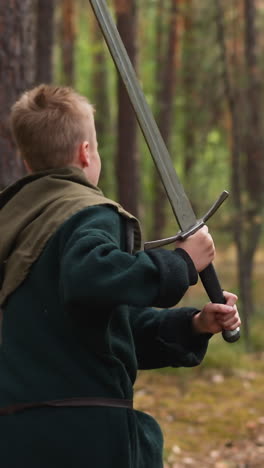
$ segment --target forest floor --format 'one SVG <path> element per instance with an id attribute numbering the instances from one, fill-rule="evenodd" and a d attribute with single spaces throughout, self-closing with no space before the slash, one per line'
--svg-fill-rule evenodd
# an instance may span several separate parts
<path id="1" fill-rule="evenodd" d="M 246 369 L 240 368 L 227 373 L 218 369 L 186 370 L 186 375 L 183 370 L 145 371 L 139 374 L 135 390 L 135 408 L 146 412 L 151 415 L 160 423 L 164 436 L 164 468 L 264 468 L 264 462 L 264 355 L 259 355 L 251 358 L 251 368 Z"/>

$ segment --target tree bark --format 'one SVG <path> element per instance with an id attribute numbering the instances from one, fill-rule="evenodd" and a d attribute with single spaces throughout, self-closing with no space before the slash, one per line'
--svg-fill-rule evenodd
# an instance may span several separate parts
<path id="1" fill-rule="evenodd" d="M 9 115 L 11 106 L 23 92 L 34 84 L 35 80 L 34 72 L 35 68 L 35 0 L 2 0 L 0 4 L 0 48 L 1 52 L 0 61 L 0 166 L 0 189 L 2 189 L 19 178 L 25 173 L 23 164 L 17 154 L 14 142 L 11 135 L 9 120 Z"/>
<path id="2" fill-rule="evenodd" d="M 169 149 L 172 120 L 172 115 L 176 76 L 176 54 L 178 42 L 177 39 L 177 10 L 178 0 L 170 0 L 169 17 L 169 30 L 167 39 L 167 43 L 163 58 L 161 51 L 163 39 L 160 35 L 160 31 L 158 26 L 157 45 L 157 68 L 156 73 L 158 86 L 157 93 L 157 107 L 158 111 L 157 118 L 157 124 L 166 145 Z M 167 197 L 164 188 L 156 171 L 154 177 L 154 185 L 155 189 L 153 211 L 154 215 L 153 226 L 153 236 L 158 239 L 162 237 L 166 221 L 166 215 Z M 158 4 L 158 9 L 157 14 L 160 15 L 162 6 Z"/>
<path id="3" fill-rule="evenodd" d="M 254 257 L 260 238 L 262 230 L 262 221 L 264 194 L 264 157 L 263 159 L 264 146 L 262 108 L 263 89 L 262 82 L 262 75 L 259 64 L 257 54 L 258 45 L 257 41 L 256 20 L 256 5 L 255 0 L 244 0 L 245 22 L 245 58 L 247 82 L 246 101 L 247 106 L 246 119 L 245 149 L 246 159 L 245 166 L 247 199 L 247 218 L 244 227 L 245 244 L 244 247 L 244 255 L 247 269 L 252 273 Z M 249 291 L 247 300 L 248 306 L 248 313 L 253 314 L 255 307 L 254 300 L 251 287 Z"/>
<path id="4" fill-rule="evenodd" d="M 70 86 L 74 86 L 75 78 L 74 50 L 75 46 L 75 0 L 61 0 L 61 35 L 60 39 L 61 51 L 62 73 L 62 81 L 64 85 Z"/>
<path id="5" fill-rule="evenodd" d="M 241 299 L 244 335 L 249 344 L 249 317 L 247 311 L 245 298 L 243 293 L 245 285 L 244 264 L 242 237 L 241 235 L 243 227 L 242 206 L 241 199 L 242 189 L 241 185 L 242 181 L 241 156 L 241 141 L 239 127 L 239 113 L 238 102 L 235 98 L 235 93 L 232 87 L 228 65 L 228 61 L 225 37 L 225 32 L 223 12 L 221 0 L 215 0 L 216 10 L 217 37 L 220 50 L 220 58 L 222 65 L 222 78 L 225 96 L 230 114 L 231 134 L 231 182 L 234 206 L 236 215 L 233 221 L 233 227 L 234 239 L 237 251 L 238 267 L 238 280 Z"/>
<path id="6" fill-rule="evenodd" d="M 37 13 L 36 36 L 36 84 L 45 83 L 51 83 L 53 78 L 53 68 L 52 57 L 54 37 L 54 13 L 55 7 L 54 0 L 37 0 Z"/>
<path id="7" fill-rule="evenodd" d="M 245 55 L 247 82 L 247 129 L 245 145 L 247 156 L 247 165 L 246 170 L 247 180 L 247 189 L 250 196 L 254 216 L 258 215 L 262 207 L 264 199 L 264 186 L 263 182 L 264 168 L 264 160 L 263 155 L 264 145 L 263 128 L 262 107 L 263 87 L 262 83 L 263 79 L 262 74 L 257 57 L 257 49 L 256 14 L 256 9 L 255 0 L 244 0 L 245 18 Z"/>
<path id="8" fill-rule="evenodd" d="M 110 127 L 111 123 L 108 87 L 108 74 L 106 58 L 106 52 L 104 39 L 96 20 L 93 15 L 93 20 L 91 26 L 91 33 L 95 51 L 93 55 L 93 61 L 91 73 L 91 78 L 93 94 L 93 103 L 96 109 L 95 118 L 96 127 L 99 144 L 100 155 L 102 160 L 102 169 L 100 177 L 100 186 L 107 194 L 111 191 L 113 171 L 112 168 L 113 164 L 111 159 L 109 156 L 109 147 L 108 143 L 110 138 L 109 136 L 112 132 Z"/>
<path id="9" fill-rule="evenodd" d="M 235 76 L 237 93 L 231 83 L 227 62 L 227 52 L 225 42 L 223 11 L 220 0 L 215 0 L 217 11 L 218 41 L 220 46 L 223 69 L 223 81 L 231 119 L 231 126 L 232 184 L 235 213 L 234 220 L 234 240 L 236 245 L 238 262 L 238 274 L 240 297 L 240 302 L 242 306 L 243 328 L 247 347 L 250 348 L 250 319 L 254 311 L 255 304 L 253 294 L 253 275 L 254 257 L 259 241 L 262 229 L 261 218 L 263 211 L 263 198 L 264 194 L 263 179 L 263 153 L 264 149 L 263 130 L 263 125 L 261 113 L 261 106 L 263 91 L 260 76 L 259 64 L 256 57 L 257 45 L 255 18 L 255 0 L 244 0 L 245 28 L 245 60 L 244 68 L 240 70 L 240 75 L 247 74 L 247 89 L 240 84 L 239 76 Z M 245 116 L 245 125 L 240 116 Z M 244 93 L 243 100 L 239 97 Z"/>
<path id="10" fill-rule="evenodd" d="M 118 199 L 125 208 L 136 216 L 138 216 L 139 194 L 139 175 L 137 141 L 137 121 L 125 88 L 120 77 L 118 76 L 117 94 L 118 102 L 118 116 L 117 120 L 118 134 L 116 165 L 118 188 Z M 115 7 L 117 22 L 117 27 L 134 68 L 136 68 L 136 31 L 137 25 L 136 4 L 136 0 L 115 0 Z"/>
<path id="11" fill-rule="evenodd" d="M 194 211 L 196 211 L 196 204 L 195 199 L 192 195 L 192 173 L 196 160 L 196 147 L 195 134 L 197 130 L 194 105 L 196 89 L 195 88 L 197 77 L 195 54 L 194 21 L 193 22 L 194 9 L 193 0 L 185 0 L 183 15 L 183 28 L 182 73 L 184 100 L 184 110 L 183 147 L 183 155 L 184 185 L 191 201 Z"/>

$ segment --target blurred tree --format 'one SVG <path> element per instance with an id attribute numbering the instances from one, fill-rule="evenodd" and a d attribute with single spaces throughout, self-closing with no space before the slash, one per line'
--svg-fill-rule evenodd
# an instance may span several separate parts
<path id="1" fill-rule="evenodd" d="M 118 191 L 118 200 L 125 208 L 136 216 L 138 216 L 139 195 L 139 168 L 137 144 L 137 122 L 125 88 L 119 76 L 118 79 L 117 93 L 118 109 L 118 114 L 117 121 L 118 131 L 117 154 L 116 164 Z M 114 3 L 117 21 L 117 27 L 133 66 L 136 68 L 136 51 L 137 23 L 136 0 L 115 0 Z"/>
<path id="2" fill-rule="evenodd" d="M 60 43 L 62 78 L 61 80 L 64 85 L 70 86 L 74 86 L 75 82 L 75 66 L 74 62 L 75 50 L 75 46 L 76 28 L 75 24 L 76 16 L 75 14 L 76 4 L 74 0 L 60 0 L 61 15 L 60 22 L 60 35 L 59 39 Z"/>
<path id="3" fill-rule="evenodd" d="M 91 29 L 91 41 L 93 45 L 93 60 L 91 72 L 92 98 L 96 108 L 95 118 L 100 154 L 102 161 L 102 169 L 100 179 L 100 187 L 107 193 L 109 193 L 111 185 L 110 180 L 113 173 L 111 169 L 111 159 L 109 153 L 108 136 L 111 129 L 111 119 L 109 98 L 108 85 L 108 70 L 106 56 L 106 50 L 103 36 L 101 31 L 94 16 L 92 14 Z"/>
<path id="4" fill-rule="evenodd" d="M 22 163 L 16 154 L 15 146 L 11 136 L 8 118 L 11 106 L 16 100 L 22 92 L 31 87 L 35 81 L 34 73 L 35 69 L 35 0 L 11 0 L 2 0 L 0 3 L 0 15 L 1 21 L 0 44 L 1 55 L 0 58 L 0 189 L 13 182 L 24 174 L 24 168 Z"/>
<path id="5" fill-rule="evenodd" d="M 36 84 L 45 83 L 51 83 L 53 78 L 53 62 L 52 64 L 54 33 L 54 20 L 55 0 L 37 0 L 36 23 L 36 76 L 35 78 Z"/>
<path id="6" fill-rule="evenodd" d="M 183 126 L 183 161 L 184 183 L 187 192 L 192 201 L 193 208 L 196 212 L 195 203 L 195 197 L 192 196 L 192 172 L 196 162 L 197 155 L 197 151 L 195 138 L 195 134 L 197 130 L 197 122 L 195 117 L 196 83 L 198 73 L 196 68 L 195 47 L 195 39 L 194 30 L 195 26 L 194 21 L 194 7 L 193 0 L 184 0 L 182 13 L 183 17 L 182 53 L 182 87 L 184 104 L 183 105 L 183 117 L 184 121 Z"/>
<path id="7" fill-rule="evenodd" d="M 243 60 L 239 58 L 232 61 L 229 60 L 226 36 L 224 10 L 220 0 L 215 0 L 217 17 L 218 37 L 221 53 L 224 89 L 230 113 L 231 127 L 232 187 L 235 212 L 234 217 L 234 237 L 238 255 L 238 270 L 240 297 L 242 306 L 243 324 L 248 347 L 250 343 L 249 322 L 254 310 L 253 283 L 253 272 L 254 256 L 259 242 L 262 229 L 262 221 L 264 192 L 263 175 L 264 177 L 263 156 L 264 148 L 262 110 L 263 90 L 260 68 L 260 61 L 258 57 L 258 46 L 256 24 L 256 9 L 255 0 L 244 0 L 244 3 L 240 2 L 240 9 L 235 10 L 244 14 L 243 22 L 245 27 L 240 32 L 240 37 L 245 55 Z M 231 54 L 241 53 L 241 48 L 236 48 Z M 244 44 L 242 34 L 244 30 Z M 233 67 L 230 71 L 230 67 L 233 63 Z"/>
<path id="8" fill-rule="evenodd" d="M 177 34 L 177 13 L 178 0 L 170 0 L 169 8 L 165 10 L 162 0 L 157 2 L 157 24 L 156 47 L 156 75 L 157 89 L 156 102 L 157 124 L 165 143 L 168 148 L 170 147 L 170 139 L 173 116 L 173 104 L 175 92 L 176 72 L 176 55 L 178 43 Z M 154 188 L 153 211 L 153 231 L 152 235 L 157 239 L 162 237 L 166 221 L 166 217 L 167 197 L 159 176 L 156 170 L 154 173 Z M 163 27 L 163 23 L 167 23 L 167 27 Z"/>

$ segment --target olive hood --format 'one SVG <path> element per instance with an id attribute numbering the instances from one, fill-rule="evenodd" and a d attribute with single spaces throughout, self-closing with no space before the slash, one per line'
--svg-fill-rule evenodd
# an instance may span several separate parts
<path id="1" fill-rule="evenodd" d="M 140 249 L 141 241 L 141 236 L 139 224 L 136 218 L 126 211 L 117 203 L 105 197 L 99 188 L 90 184 L 82 170 L 73 166 L 65 168 L 49 170 L 26 176 L 4 190 L 0 194 L 0 224 L 1 228 L 0 241 L 0 306 L 4 303 L 7 298 L 24 280 L 30 270 L 31 265 L 36 261 L 49 239 L 61 225 L 65 221 L 77 212 L 89 206 L 104 204 L 113 206 L 124 216 L 133 222 L 135 239 L 135 250 Z"/>

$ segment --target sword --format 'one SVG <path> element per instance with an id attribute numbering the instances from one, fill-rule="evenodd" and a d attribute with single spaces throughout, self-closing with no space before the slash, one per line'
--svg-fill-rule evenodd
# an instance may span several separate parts
<path id="1" fill-rule="evenodd" d="M 89 0 L 93 11 L 96 18 L 116 67 L 124 84 L 137 118 L 139 124 L 159 174 L 163 184 L 176 219 L 180 228 L 180 232 L 175 236 L 162 240 L 146 243 L 145 248 L 152 248 L 170 243 L 178 239 L 184 239 L 195 232 L 202 227 L 209 218 L 218 208 L 229 194 L 225 190 L 212 207 L 203 218 L 197 220 L 190 202 L 178 177 L 166 146 L 140 86 L 132 65 L 112 17 L 109 11 L 105 0 Z M 213 264 L 209 264 L 199 275 L 203 285 L 211 301 L 215 303 L 226 303 L 225 299 L 216 273 Z M 233 331 L 223 330 L 222 334 L 224 339 L 228 342 L 236 342 L 240 337 L 240 327 Z"/>

